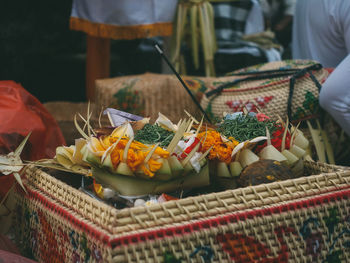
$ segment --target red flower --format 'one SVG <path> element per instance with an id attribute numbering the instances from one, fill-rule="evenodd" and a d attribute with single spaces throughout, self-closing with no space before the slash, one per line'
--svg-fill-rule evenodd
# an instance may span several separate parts
<path id="1" fill-rule="evenodd" d="M 280 127 L 279 128 L 279 129 L 274 132 L 271 137 L 271 143 L 274 147 L 280 151 L 281 151 L 282 142 L 284 130 L 284 128 Z M 290 133 L 287 132 L 286 138 L 285 141 L 285 149 L 289 149 L 290 147 L 290 141 L 291 137 Z M 260 145 L 256 148 L 256 151 L 259 152 L 268 145 L 266 141 L 264 144 Z"/>
<path id="2" fill-rule="evenodd" d="M 261 122 L 266 120 L 270 119 L 268 116 L 262 113 L 257 113 L 256 116 L 257 120 Z"/>

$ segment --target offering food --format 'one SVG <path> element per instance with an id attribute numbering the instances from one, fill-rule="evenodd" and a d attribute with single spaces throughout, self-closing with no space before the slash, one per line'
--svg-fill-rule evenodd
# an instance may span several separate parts
<path id="1" fill-rule="evenodd" d="M 309 146 L 308 141 L 297 127 L 290 127 L 294 132 L 289 132 L 289 121 L 285 122 L 281 119 L 278 121 L 273 121 L 267 116 L 261 113 L 248 113 L 238 112 L 225 115 L 221 123 L 218 124 L 217 131 L 221 140 L 219 146 L 226 146 L 220 150 L 214 150 L 215 145 L 208 156 L 209 160 L 215 160 L 214 164 L 216 168 L 215 176 L 220 184 L 225 188 L 237 188 L 237 179 L 241 174 L 243 169 L 245 170 L 244 176 L 250 178 L 249 173 L 251 169 L 246 170 L 245 168 L 262 160 L 273 160 L 280 165 L 285 166 L 288 171 L 284 176 L 279 176 L 267 177 L 272 179 L 267 181 L 261 180 L 249 180 L 249 183 L 256 182 L 256 183 L 271 182 L 288 178 L 298 177 L 303 175 L 303 159 L 308 158 Z M 276 165 L 270 165 L 271 169 L 277 168 Z M 259 176 L 265 177 L 264 176 L 263 170 Z M 238 184 L 241 186 L 246 186 L 250 184 Z M 256 173 L 252 177 L 258 176 Z"/>
<path id="2" fill-rule="evenodd" d="M 237 182 L 239 186 L 244 187 L 261 184 L 284 180 L 294 178 L 293 172 L 288 167 L 277 161 L 273 160 L 265 159 L 261 159 L 245 167 L 239 176 Z"/>
<path id="3" fill-rule="evenodd" d="M 200 140 L 196 138 L 196 130 L 191 129 L 193 121 L 189 119 L 185 119 L 175 125 L 162 114 L 154 124 L 144 124 L 140 130 L 133 129 L 131 124 L 127 122 L 116 128 L 110 134 L 106 128 L 103 135 L 96 134 L 92 128 L 88 131 L 89 135 L 78 128 L 84 138 L 77 140 L 75 145 L 67 147 L 58 147 L 56 153 L 56 161 L 65 167 L 76 171 L 88 168 L 93 178 L 100 184 L 111 189 L 124 196 L 136 196 L 150 194 L 159 194 L 176 190 L 209 185 L 209 172 L 206 157 L 207 153 L 199 153 Z"/>
<path id="4" fill-rule="evenodd" d="M 199 122 L 187 113 L 188 118 L 180 120 L 178 124 L 173 124 L 167 117 L 160 113 L 158 118 L 153 124 L 149 123 L 149 119 L 125 113 L 121 115 L 129 118 L 123 122 L 119 117 L 115 122 L 111 121 L 112 125 L 118 121 L 119 126 L 112 129 L 108 127 L 101 127 L 95 130 L 89 125 L 87 119 L 85 127 L 81 128 L 75 119 L 77 128 L 83 137 L 75 141 L 75 145 L 57 148 L 55 160 L 59 164 L 69 170 L 91 176 L 94 180 L 93 189 L 101 199 L 110 198 L 114 195 L 131 198 L 137 198 L 141 196 L 161 194 L 207 186 L 211 183 L 218 183 L 225 188 L 235 188 L 293 178 L 303 174 L 303 159 L 307 155 L 309 143 L 297 127 L 290 127 L 288 122 L 270 120 L 268 116 L 261 114 L 237 112 L 225 115 L 222 121 L 214 126 L 203 123 L 203 119 Z"/>

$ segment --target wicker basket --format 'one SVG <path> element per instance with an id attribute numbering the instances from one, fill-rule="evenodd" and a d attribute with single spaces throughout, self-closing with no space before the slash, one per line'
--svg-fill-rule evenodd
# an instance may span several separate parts
<path id="1" fill-rule="evenodd" d="M 87 116 L 88 102 L 78 102 L 59 101 L 50 102 L 44 103 L 44 106 L 54 118 L 57 122 L 61 130 L 66 141 L 67 145 L 74 145 L 75 138 L 79 138 L 81 136 L 77 130 L 74 124 L 74 116 L 77 114 L 81 114 L 84 118 Z M 97 107 L 93 102 L 89 109 L 92 114 L 91 118 L 90 123 L 93 127 L 98 127 L 99 123 L 99 116 L 102 109 Z M 100 119 L 101 125 L 110 125 L 107 117 L 103 115 Z M 77 119 L 80 120 L 79 116 Z"/>
<path id="2" fill-rule="evenodd" d="M 173 75 L 145 73 L 147 74 L 113 78 L 111 79 L 102 79 L 96 81 L 96 103 L 98 108 L 112 107 L 125 111 L 146 116 L 150 116 L 152 121 L 158 117 L 158 111 L 164 114 L 170 119 L 175 122 L 184 117 L 184 108 L 194 116 L 200 118 L 200 112 L 190 97 L 177 78 Z M 196 77 L 182 77 L 191 91 L 197 98 L 200 101 L 205 91 L 217 80 L 216 78 Z M 233 77 L 225 77 L 219 80 L 224 81 L 231 79 Z M 118 102 L 118 96 L 121 100 Z"/>
<path id="3" fill-rule="evenodd" d="M 232 112 L 243 111 L 244 108 L 250 111 L 257 112 L 259 110 L 275 120 L 279 116 L 283 117 L 288 115 L 289 119 L 296 122 L 305 119 L 314 117 L 318 115 L 318 97 L 320 85 L 319 83 L 323 83 L 328 76 L 328 71 L 324 69 L 317 62 L 308 60 L 286 60 L 261 64 L 243 69 L 233 72 L 234 75 L 230 81 L 235 83 L 227 84 L 219 78 L 202 99 L 201 104 L 208 112 L 217 117 L 221 118 L 224 112 Z M 289 85 L 295 81 L 295 85 Z M 244 81 L 236 82 L 243 79 Z"/>
<path id="4" fill-rule="evenodd" d="M 164 113 L 172 120 L 176 122 L 184 116 L 183 108 L 195 116 L 200 117 L 200 112 L 176 77 L 172 75 L 152 74 L 148 73 L 141 75 L 129 76 L 96 80 L 96 103 L 99 109 L 112 106 L 121 110 L 152 117 L 154 121 L 158 116 L 158 112 Z M 271 77 L 259 80 L 245 81 L 226 89 L 221 92 L 209 97 L 203 96 L 206 92 L 210 92 L 223 84 L 247 77 L 246 75 L 214 78 L 208 77 L 183 77 L 191 91 L 201 103 L 204 110 L 216 117 L 221 118 L 223 113 L 241 111 L 245 108 L 251 111 L 260 110 L 275 120 L 280 116 L 287 116 L 289 92 L 289 86 L 291 75 L 279 77 Z M 316 80 L 322 84 L 329 74 L 327 70 L 320 68 L 316 70 L 310 70 L 296 79 L 294 91 L 291 97 L 291 119 L 297 121 L 315 115 L 318 108 L 318 89 L 310 76 L 311 71 Z M 272 70 L 279 70 L 302 69 L 318 65 L 316 62 L 307 60 L 287 60 L 262 64 L 240 70 L 234 73 L 244 74 Z"/>
<path id="5" fill-rule="evenodd" d="M 16 191 L 17 204 L 16 215 L 18 241 L 23 249 L 30 251 L 39 262 L 233 262 L 254 262 L 260 258 L 276 258 L 277 261 L 262 261 L 266 262 L 305 262 L 320 261 L 338 257 L 341 262 L 349 262 L 348 243 L 349 233 L 347 229 L 350 217 L 350 172 L 340 167 L 314 163 L 306 163 L 311 174 L 318 174 L 291 180 L 193 197 L 145 207 L 117 210 L 88 196 L 37 168 L 31 167 L 26 170 L 26 185 L 29 193 L 25 197 L 18 187 Z"/>

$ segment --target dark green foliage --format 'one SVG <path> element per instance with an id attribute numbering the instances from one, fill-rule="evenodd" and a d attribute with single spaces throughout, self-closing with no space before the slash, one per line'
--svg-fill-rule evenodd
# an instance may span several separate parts
<path id="1" fill-rule="evenodd" d="M 240 142 L 252 139 L 259 136 L 266 136 L 266 127 L 268 128 L 271 135 L 277 128 L 274 122 L 269 120 L 262 121 L 258 121 L 256 117 L 247 115 L 239 116 L 232 120 L 224 120 L 222 124 L 219 125 L 218 131 L 228 138 L 231 137 Z"/>
<path id="2" fill-rule="evenodd" d="M 136 135 L 135 136 L 135 140 L 145 144 L 151 144 L 160 143 L 160 146 L 164 147 L 169 145 L 170 142 L 174 136 L 174 133 L 163 128 L 156 124 L 152 125 L 150 124 L 146 124 L 141 130 L 137 131 Z"/>

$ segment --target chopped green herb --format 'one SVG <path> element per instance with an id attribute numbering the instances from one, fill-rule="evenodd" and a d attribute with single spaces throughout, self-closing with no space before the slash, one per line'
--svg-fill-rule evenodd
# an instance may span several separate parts
<path id="1" fill-rule="evenodd" d="M 266 127 L 268 128 L 271 135 L 277 128 L 274 121 L 268 120 L 262 121 L 258 121 L 256 117 L 247 115 L 243 115 L 231 120 L 225 120 L 220 125 L 217 130 L 221 133 L 228 138 L 233 137 L 240 142 L 252 139 L 259 136 L 266 136 Z"/>
<path id="2" fill-rule="evenodd" d="M 135 139 L 136 140 L 142 143 L 147 144 L 151 144 L 160 143 L 160 147 L 164 147 L 168 146 L 174 136 L 174 133 L 163 128 L 156 124 L 150 125 L 152 124 L 146 124 L 142 129 L 136 132 Z"/>

